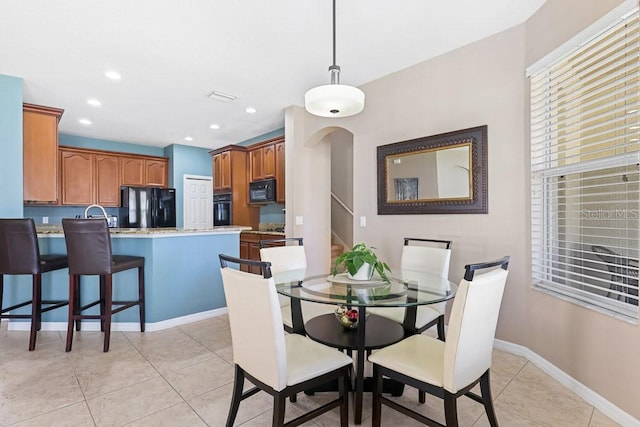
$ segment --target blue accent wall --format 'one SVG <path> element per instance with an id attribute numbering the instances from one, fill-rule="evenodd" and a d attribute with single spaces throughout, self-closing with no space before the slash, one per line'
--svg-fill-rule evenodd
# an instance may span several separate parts
<path id="1" fill-rule="evenodd" d="M 284 135 L 285 128 L 281 128 L 267 133 L 238 143 L 237 145 L 247 146 Z"/>
<path id="2" fill-rule="evenodd" d="M 169 179 L 170 185 L 176 188 L 176 218 L 177 226 L 180 227 L 184 225 L 183 210 L 184 197 L 183 178 L 184 175 L 212 176 L 212 160 L 208 149 L 182 145 L 174 144 L 165 148 L 166 156 L 170 157 L 169 174 Z"/>
<path id="3" fill-rule="evenodd" d="M 11 76 L 0 75 L 0 147 L 2 151 L 0 158 L 0 168 L 3 185 L 0 185 L 0 217 L 23 217 L 23 211 L 23 100 L 23 79 Z"/>

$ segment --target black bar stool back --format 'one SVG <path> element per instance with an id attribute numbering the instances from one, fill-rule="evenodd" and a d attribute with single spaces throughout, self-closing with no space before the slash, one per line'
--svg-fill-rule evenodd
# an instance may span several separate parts
<path id="1" fill-rule="evenodd" d="M 31 319 L 29 351 L 34 351 L 36 342 L 36 334 L 41 328 L 41 313 L 62 307 L 68 304 L 68 300 L 42 300 L 42 273 L 67 268 L 67 256 L 59 254 L 40 255 L 35 225 L 32 218 L 20 219 L 0 219 L 0 319 Z M 3 308 L 4 275 L 32 275 L 32 299 Z M 31 314 L 6 314 L 29 304 L 33 307 Z"/>
<path id="2" fill-rule="evenodd" d="M 62 222 L 65 235 L 69 265 L 69 300 L 70 308 L 67 328 L 66 351 L 71 351 L 72 345 L 74 324 L 79 332 L 81 319 L 99 319 L 104 336 L 104 353 L 109 350 L 111 323 L 112 315 L 133 306 L 138 306 L 140 313 L 140 329 L 143 333 L 145 329 L 144 291 L 144 257 L 123 255 L 113 255 L 108 225 L 106 218 L 88 219 L 65 219 Z M 138 268 L 138 299 L 130 301 L 114 301 L 112 297 L 112 275 L 133 268 Z M 81 306 L 80 297 L 80 278 L 84 275 L 100 275 L 100 299 Z M 81 314 L 84 310 L 99 304 L 100 308 L 100 315 Z"/>

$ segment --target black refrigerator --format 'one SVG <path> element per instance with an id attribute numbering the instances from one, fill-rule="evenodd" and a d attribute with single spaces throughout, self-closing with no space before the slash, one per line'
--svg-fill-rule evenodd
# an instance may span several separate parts
<path id="1" fill-rule="evenodd" d="M 143 187 L 121 187 L 121 206 L 119 211 L 121 227 L 128 228 L 149 228 L 176 227 L 176 212 L 175 189 L 171 188 Z"/>

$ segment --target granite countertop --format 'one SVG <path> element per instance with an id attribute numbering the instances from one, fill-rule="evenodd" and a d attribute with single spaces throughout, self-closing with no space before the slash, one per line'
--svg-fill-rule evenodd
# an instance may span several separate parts
<path id="1" fill-rule="evenodd" d="M 266 233 L 285 237 L 285 224 L 281 223 L 260 223 L 258 229 L 259 230 L 243 230 L 243 233 L 258 234 L 262 234 Z"/>
<path id="2" fill-rule="evenodd" d="M 136 235 L 165 234 L 213 233 L 217 233 L 233 231 L 240 231 L 251 230 L 251 227 L 241 226 L 217 226 L 212 228 L 202 229 L 170 228 L 110 228 L 109 230 L 111 234 L 118 235 L 125 235 L 123 234 Z M 63 234 L 63 230 L 61 225 L 37 225 L 36 230 L 38 234 Z"/>

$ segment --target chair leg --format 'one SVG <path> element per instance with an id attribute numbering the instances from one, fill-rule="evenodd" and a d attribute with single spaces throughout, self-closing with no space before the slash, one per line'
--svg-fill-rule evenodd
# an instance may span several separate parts
<path id="1" fill-rule="evenodd" d="M 39 294 L 41 288 L 40 283 L 38 279 L 40 277 L 37 273 L 32 276 L 32 299 L 31 303 L 32 307 L 31 320 L 30 332 L 29 351 L 33 351 L 35 349 L 36 339 L 36 335 L 39 328 L 39 315 L 38 310 L 40 306 L 41 302 L 41 298 Z"/>
<path id="2" fill-rule="evenodd" d="M 342 376 L 339 380 L 339 397 L 341 398 L 340 413 L 340 427 L 348 427 L 348 414 L 349 410 L 348 395 L 348 390 L 349 390 L 347 382 L 349 378 L 349 369 L 345 368 Z"/>
<path id="3" fill-rule="evenodd" d="M 139 287 L 138 294 L 139 292 L 138 299 L 139 306 L 140 324 L 140 328 L 141 332 L 145 332 L 145 294 L 144 271 L 144 266 L 140 266 L 138 269 L 138 283 Z"/>
<path id="4" fill-rule="evenodd" d="M 458 427 L 457 408 L 457 400 L 455 395 L 445 390 L 444 393 L 444 402 L 445 418 L 446 422 L 445 423 L 447 427 Z"/>
<path id="5" fill-rule="evenodd" d="M 74 314 L 80 314 L 81 300 L 81 276 L 77 274 L 74 287 L 75 297 L 75 305 L 73 308 Z M 76 331 L 81 331 L 81 319 L 77 318 L 75 321 L 75 325 Z M 71 311 L 71 305 L 70 308 Z"/>
<path id="6" fill-rule="evenodd" d="M 426 392 L 419 390 L 418 392 L 419 398 L 419 400 L 418 398 L 420 404 L 424 404 L 426 401 Z"/>
<path id="7" fill-rule="evenodd" d="M 71 351 L 72 347 L 74 319 L 74 315 L 76 314 L 77 310 L 76 293 L 76 289 L 78 286 L 77 280 L 77 276 L 70 274 L 69 277 L 69 307 L 68 320 L 65 351 L 67 352 Z"/>
<path id="8" fill-rule="evenodd" d="M 272 426 L 283 426 L 285 417 L 285 407 L 286 397 L 279 393 L 274 396 Z"/>
<path id="9" fill-rule="evenodd" d="M 230 407 L 226 424 L 226 427 L 233 427 L 237 414 L 242 396 L 244 380 L 244 371 L 237 365 L 235 365 L 234 385 Z"/>
<path id="10" fill-rule="evenodd" d="M 3 274 L 0 274 L 0 325 L 2 321 L 1 313 L 2 315 L 3 306 L 3 302 L 4 276 Z"/>
<path id="11" fill-rule="evenodd" d="M 109 352 L 110 336 L 111 328 L 112 306 L 112 275 L 107 273 L 105 280 L 105 300 L 104 304 L 105 306 L 103 318 L 104 318 L 104 341 L 103 352 Z"/>
<path id="12" fill-rule="evenodd" d="M 373 387 L 372 418 L 372 427 L 381 427 L 381 402 L 380 397 L 382 393 L 382 376 L 377 365 L 373 364 L 373 377 L 374 383 Z"/>
<path id="13" fill-rule="evenodd" d="M 480 385 L 482 398 L 486 413 L 491 427 L 498 427 L 498 424 L 493 404 L 490 383 L 490 372 L 488 369 L 482 376 L 480 380 Z"/>
<path id="14" fill-rule="evenodd" d="M 105 276 L 101 275 L 99 278 L 99 294 L 100 322 L 101 332 L 105 332 L 105 300 L 106 302 L 105 293 Z"/>
<path id="15" fill-rule="evenodd" d="M 437 324 L 437 331 L 438 339 L 442 341 L 445 341 L 445 330 L 444 315 L 442 315 L 438 317 Z"/>

